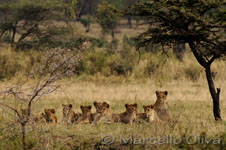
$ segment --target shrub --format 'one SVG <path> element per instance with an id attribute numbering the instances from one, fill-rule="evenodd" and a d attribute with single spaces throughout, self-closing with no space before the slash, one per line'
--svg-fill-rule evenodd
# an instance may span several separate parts
<path id="1" fill-rule="evenodd" d="M 82 72 L 93 75 L 96 73 L 101 72 L 102 70 L 105 66 L 105 64 L 107 57 L 103 52 L 91 51 L 90 51 L 86 53 L 85 56 L 82 61 L 82 66 L 80 70 L 80 72 Z"/>

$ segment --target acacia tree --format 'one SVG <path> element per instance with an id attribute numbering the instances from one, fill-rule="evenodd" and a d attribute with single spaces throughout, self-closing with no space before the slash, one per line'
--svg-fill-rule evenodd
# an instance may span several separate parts
<path id="1" fill-rule="evenodd" d="M 133 8 L 134 15 L 144 17 L 148 20 L 150 25 L 148 30 L 140 35 L 137 39 L 137 44 L 138 48 L 143 47 L 151 43 L 155 44 L 157 43 L 166 46 L 179 42 L 188 44 L 194 56 L 198 62 L 205 70 L 206 77 L 208 84 L 209 89 L 213 102 L 213 113 L 216 121 L 222 120 L 220 112 L 220 88 L 215 88 L 215 84 L 211 75 L 211 65 L 215 60 L 220 58 L 226 55 L 226 5 L 225 1 L 219 0 L 211 1 L 213 0 L 160 0 L 162 1 L 154 0 L 149 0 L 148 2 L 141 4 L 136 4 Z"/>
<path id="2" fill-rule="evenodd" d="M 115 35 L 115 30 L 117 26 L 121 14 L 120 13 L 113 5 L 106 2 L 104 2 L 99 4 L 98 3 L 97 10 L 97 21 L 100 25 L 101 26 L 103 35 L 106 33 L 110 32 L 112 36 L 112 39 L 114 39 Z"/>

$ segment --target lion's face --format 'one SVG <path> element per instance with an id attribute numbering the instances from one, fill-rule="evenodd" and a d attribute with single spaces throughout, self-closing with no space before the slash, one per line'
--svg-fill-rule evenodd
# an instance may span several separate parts
<path id="1" fill-rule="evenodd" d="M 94 103 L 93 103 L 96 109 L 97 114 L 98 113 L 105 114 L 108 112 L 110 105 L 106 102 L 98 102 L 94 101 Z"/>
<path id="2" fill-rule="evenodd" d="M 166 98 L 168 93 L 167 91 L 156 91 L 157 101 L 159 101 L 161 103 L 165 103 L 166 102 Z"/>
<path id="3" fill-rule="evenodd" d="M 152 114 L 154 110 L 153 109 L 153 105 L 146 105 L 148 106 L 143 105 L 144 111 L 148 117 L 149 116 L 152 115 Z"/>
<path id="4" fill-rule="evenodd" d="M 55 115 L 55 109 L 44 109 L 45 114 L 43 114 L 45 115 L 41 114 L 44 118 L 45 116 L 46 121 L 49 122 L 53 122 L 57 123 L 57 119 Z"/>
<path id="5" fill-rule="evenodd" d="M 62 104 L 63 110 L 62 109 L 63 115 L 64 117 L 69 116 L 67 115 L 71 112 L 72 108 L 72 104 L 67 104 L 69 105 Z"/>
<path id="6" fill-rule="evenodd" d="M 45 114 L 49 116 L 52 114 L 55 114 L 55 109 L 44 109 Z"/>
<path id="7" fill-rule="evenodd" d="M 80 107 L 82 111 L 82 114 L 87 115 L 91 114 L 91 108 L 93 108 L 89 105 L 90 106 L 85 106 L 81 105 Z"/>
<path id="8" fill-rule="evenodd" d="M 135 103 L 133 104 L 125 104 L 126 110 L 126 112 L 131 113 L 136 113 L 137 111 L 137 104 Z"/>

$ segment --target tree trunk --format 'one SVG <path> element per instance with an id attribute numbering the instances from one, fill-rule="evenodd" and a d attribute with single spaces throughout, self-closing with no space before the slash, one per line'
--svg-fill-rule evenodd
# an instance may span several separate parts
<path id="1" fill-rule="evenodd" d="M 15 27 L 11 30 L 13 31 L 12 36 L 11 43 L 15 43 L 14 42 L 16 31 L 16 27 Z"/>
<path id="2" fill-rule="evenodd" d="M 25 138 L 26 134 L 25 136 L 26 132 L 25 125 L 26 127 L 25 123 L 21 123 L 21 128 L 22 140 L 23 150 L 25 150 L 27 149 L 26 146 Z"/>
<path id="3" fill-rule="evenodd" d="M 220 88 L 217 88 L 217 91 L 216 91 L 214 83 L 211 72 L 211 65 L 212 63 L 216 58 L 214 55 L 210 60 L 206 61 L 201 54 L 200 55 L 198 51 L 198 47 L 196 47 L 194 43 L 190 42 L 189 41 L 189 45 L 196 59 L 201 66 L 205 68 L 206 76 L 206 77 L 208 84 L 209 89 L 213 102 L 213 113 L 216 121 L 218 121 L 222 120 L 220 113 Z"/>
<path id="4" fill-rule="evenodd" d="M 220 88 L 217 88 L 217 92 L 215 88 L 215 87 L 211 73 L 210 65 L 208 65 L 205 69 L 207 81 L 208 83 L 209 89 L 213 102 L 213 113 L 216 121 L 218 121 L 222 120 L 220 113 Z"/>
<path id="5" fill-rule="evenodd" d="M 127 19 L 127 24 L 128 24 L 131 29 L 132 27 L 132 20 L 131 16 L 128 16 Z"/>
<path id="6" fill-rule="evenodd" d="M 115 38 L 115 33 L 113 29 L 111 32 L 112 40 L 116 39 Z"/>

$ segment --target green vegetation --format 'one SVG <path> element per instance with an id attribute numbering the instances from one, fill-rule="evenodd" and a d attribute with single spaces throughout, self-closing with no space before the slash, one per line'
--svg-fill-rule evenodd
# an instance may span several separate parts
<path id="1" fill-rule="evenodd" d="M 115 30 L 118 22 L 120 18 L 120 12 L 112 5 L 106 2 L 102 2 L 104 3 L 100 3 L 97 8 L 97 21 L 100 25 L 102 29 L 103 34 L 105 34 L 109 32 L 111 33 L 113 40 L 115 36 Z"/>

